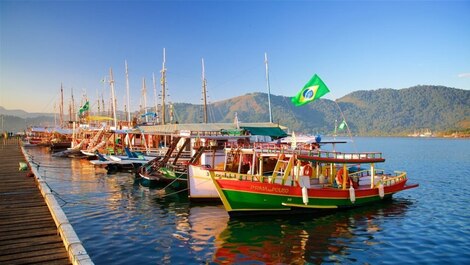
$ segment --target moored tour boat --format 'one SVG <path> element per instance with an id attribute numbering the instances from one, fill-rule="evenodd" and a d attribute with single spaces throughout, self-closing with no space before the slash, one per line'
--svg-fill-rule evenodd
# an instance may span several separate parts
<path id="1" fill-rule="evenodd" d="M 140 168 L 138 173 L 143 186 L 152 187 L 166 185 L 170 185 L 172 188 L 180 190 L 188 188 L 188 165 L 203 165 L 213 167 L 219 164 L 223 164 L 224 158 L 224 144 L 228 142 L 235 142 L 239 140 L 246 140 L 250 136 L 244 136 L 222 135 L 215 133 L 211 135 L 195 135 L 182 137 L 178 136 L 174 137 L 172 143 L 163 157 L 159 157 Z"/>
<path id="2" fill-rule="evenodd" d="M 222 164 L 212 165 L 213 166 L 191 164 L 188 168 L 188 195 L 190 200 L 220 200 L 220 198 L 209 173 L 209 169 L 215 169 L 226 173 L 231 172 L 245 174 L 254 174 L 261 175 L 272 174 L 278 158 L 280 154 L 288 155 L 292 155 L 294 152 L 298 154 L 308 154 L 321 147 L 319 145 L 346 143 L 343 141 L 333 141 L 321 142 L 320 136 L 304 136 L 296 138 L 294 142 L 294 137 L 288 137 L 282 138 L 273 142 L 260 142 L 246 143 L 241 145 L 237 143 L 233 144 L 227 143 L 224 149 L 225 153 L 224 159 Z M 296 150 L 292 148 L 295 141 Z"/>
<path id="3" fill-rule="evenodd" d="M 392 175 L 376 167 L 376 163 L 381 163 L 385 161 L 381 153 L 347 153 L 317 150 L 309 154 L 280 154 L 273 172 L 269 177 L 258 174 L 245 174 L 214 170 L 208 170 L 209 174 L 224 205 L 230 216 L 245 215 L 257 215 L 261 213 L 300 213 L 351 208 L 379 202 L 390 198 L 397 192 L 417 187 L 419 184 L 407 185 L 407 173 L 395 171 Z"/>
<path id="4" fill-rule="evenodd" d="M 23 144 L 24 147 L 47 146 L 50 146 L 50 142 L 52 135 L 51 129 L 46 127 L 31 127 L 26 130 L 25 138 Z"/>

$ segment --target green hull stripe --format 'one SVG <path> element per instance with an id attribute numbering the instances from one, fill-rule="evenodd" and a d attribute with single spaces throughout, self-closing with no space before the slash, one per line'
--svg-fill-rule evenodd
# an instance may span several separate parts
<path id="1" fill-rule="evenodd" d="M 380 195 L 357 198 L 356 199 L 355 203 L 352 203 L 349 198 L 309 198 L 308 206 L 315 206 L 313 207 L 306 207 L 301 196 L 284 196 L 244 192 L 229 190 L 224 190 L 223 192 L 227 200 L 230 205 L 231 211 L 235 211 L 258 210 L 258 211 L 269 210 L 290 209 L 290 205 L 298 207 L 303 206 L 306 208 L 320 208 L 354 207 L 376 201 L 383 200 L 378 196 Z"/>

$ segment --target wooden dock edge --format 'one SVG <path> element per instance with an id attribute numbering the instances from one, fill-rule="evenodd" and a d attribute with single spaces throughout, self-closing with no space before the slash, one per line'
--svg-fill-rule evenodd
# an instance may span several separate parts
<path id="1" fill-rule="evenodd" d="M 65 214 L 43 178 L 42 178 L 34 164 L 32 163 L 32 159 L 28 156 L 22 145 L 21 147 L 22 152 L 32 172 L 35 176 L 40 191 L 50 211 L 63 242 L 71 262 L 75 265 L 92 265 L 94 264 L 82 244 Z"/>

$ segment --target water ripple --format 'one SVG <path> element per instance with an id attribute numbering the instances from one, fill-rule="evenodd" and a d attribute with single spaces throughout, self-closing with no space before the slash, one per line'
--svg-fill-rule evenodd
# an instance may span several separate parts
<path id="1" fill-rule="evenodd" d="M 39 170 L 45 174 L 47 182 L 64 204 L 63 208 L 95 264 L 316 264 L 470 264 L 470 207 L 468 203 L 470 192 L 470 140 L 389 138 L 356 138 L 356 146 L 364 146 L 364 151 L 382 150 L 387 160 L 385 169 L 407 170 L 410 183 L 420 183 L 419 188 L 397 194 L 391 202 L 315 218 L 307 216 L 282 218 L 256 218 L 252 220 L 236 219 L 230 220 L 221 205 L 191 205 L 183 194 L 167 196 L 171 191 L 163 195 L 160 191 L 139 186 L 132 174 L 124 173 L 108 175 L 105 170 L 91 166 L 87 161 L 53 158 L 39 149 L 33 155 L 44 166 Z"/>

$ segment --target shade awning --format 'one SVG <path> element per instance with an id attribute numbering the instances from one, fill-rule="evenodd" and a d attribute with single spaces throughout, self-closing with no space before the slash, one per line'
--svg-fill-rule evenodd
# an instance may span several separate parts
<path id="1" fill-rule="evenodd" d="M 269 136 L 273 138 L 276 138 L 283 137 L 287 136 L 287 133 L 279 127 L 254 127 L 244 126 L 240 126 L 240 128 L 242 128 L 249 132 L 249 134 L 254 135 L 260 135 Z"/>

